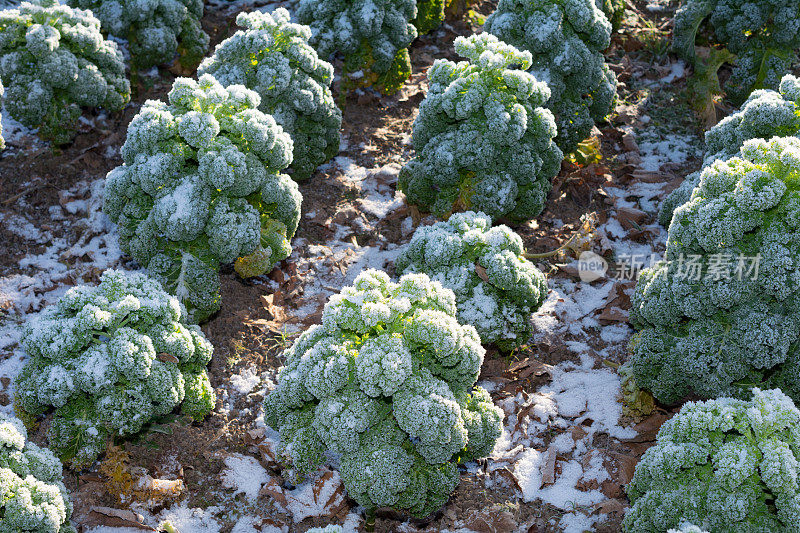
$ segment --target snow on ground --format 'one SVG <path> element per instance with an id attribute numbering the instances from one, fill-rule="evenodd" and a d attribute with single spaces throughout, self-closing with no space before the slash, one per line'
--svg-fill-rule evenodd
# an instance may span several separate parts
<path id="1" fill-rule="evenodd" d="M 638 143 L 642 159 L 640 167 L 648 172 L 658 172 L 662 166 L 668 163 L 680 164 L 685 163 L 690 157 L 703 155 L 694 138 L 676 134 L 669 134 L 653 137 L 645 134 L 640 136 L 644 139 Z"/>
<path id="2" fill-rule="evenodd" d="M 342 287 L 351 285 L 362 270 L 371 268 L 384 270 L 393 263 L 400 251 L 399 245 L 390 242 L 375 229 L 379 222 L 403 206 L 403 193 L 396 193 L 394 187 L 400 167 L 394 164 L 372 169 L 361 167 L 347 157 L 338 157 L 324 167 L 344 183 L 354 188 L 359 197 L 354 202 L 354 206 L 347 206 L 325 220 L 319 220 L 320 224 L 333 230 L 334 236 L 324 244 L 313 244 L 302 238 L 295 238 L 292 243 L 293 252 L 286 262 L 295 266 L 301 290 L 297 290 L 297 296 L 292 298 L 295 308 L 291 313 L 295 320 L 285 325 L 286 333 L 298 333 L 312 323 L 318 322 L 318 315 L 329 296 L 339 292 Z M 355 239 L 355 234 L 370 234 L 376 236 L 376 242 L 370 246 L 360 246 Z M 405 237 L 409 237 L 412 229 L 410 216 L 398 221 L 403 229 Z M 284 283 L 270 280 L 270 291 L 280 291 L 284 289 Z M 307 219 L 321 218 L 323 214 L 307 211 L 304 215 Z"/>
<path id="3" fill-rule="evenodd" d="M 81 182 L 60 195 L 62 204 L 50 207 L 49 229 L 37 227 L 32 221 L 20 215 L 0 217 L 0 221 L 5 228 L 34 245 L 45 244 L 43 252 L 28 254 L 19 261 L 20 273 L 12 273 L 0 277 L 0 308 L 5 309 L 7 314 L 0 316 L 0 377 L 11 377 L 12 383 L 4 392 L 13 396 L 13 380 L 24 365 L 24 356 L 18 345 L 21 325 L 29 313 L 37 312 L 60 297 L 72 286 L 84 278 L 110 268 L 119 268 L 122 255 L 117 236 L 110 221 L 102 212 L 103 178 L 90 182 Z M 24 195 L 16 202 L 23 207 L 27 206 Z M 0 405 L 0 411 L 10 412 L 13 407 Z M 78 215 L 79 220 L 67 215 Z"/>
<path id="4" fill-rule="evenodd" d="M 606 354 L 594 352 L 589 343 L 600 330 L 600 324 L 590 315 L 604 307 L 612 293 L 615 280 L 599 281 L 592 284 L 557 278 L 550 280 L 551 293 L 542 308 L 534 315 L 535 343 L 553 335 L 563 338 L 568 335 L 577 339 L 566 344 L 580 362 L 565 361 L 550 369 L 552 382 L 532 392 L 521 392 L 498 403 L 507 415 L 504 431 L 487 464 L 487 486 L 492 487 L 499 479 L 491 473 L 505 469 L 511 471 L 526 502 L 542 501 L 575 515 L 559 523 L 564 530 L 580 532 L 590 528 L 603 517 L 592 514 L 594 506 L 608 498 L 597 488 L 585 489 L 610 478 L 604 463 L 605 457 L 592 447 L 595 435 L 603 434 L 616 439 L 628 439 L 636 436 L 636 431 L 621 425 L 622 408 L 617 399 L 620 392 L 620 378 L 615 372 L 600 364 Z M 616 327 L 617 335 L 613 340 L 623 346 L 629 334 L 629 326 Z"/>
<path id="5" fill-rule="evenodd" d="M 234 489 L 234 495 L 242 493 L 250 500 L 257 499 L 261 487 L 269 481 L 270 477 L 267 471 L 256 458 L 239 454 L 233 454 L 225 457 L 224 461 L 227 468 L 222 477 L 223 482 L 223 486 Z"/>
<path id="6" fill-rule="evenodd" d="M 0 111 L 1 118 L 0 123 L 2 135 L 6 144 L 5 150 L 12 154 L 15 149 L 32 146 L 41 147 L 45 147 L 47 144 L 37 138 L 36 134 L 38 130 L 27 128 L 11 117 L 10 113 L 3 107 Z M 0 8 L 3 8 L 3 0 L 0 0 Z"/>

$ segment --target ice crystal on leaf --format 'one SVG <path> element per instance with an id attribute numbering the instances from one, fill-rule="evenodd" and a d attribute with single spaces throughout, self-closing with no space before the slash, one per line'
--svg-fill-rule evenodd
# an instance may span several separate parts
<path id="1" fill-rule="evenodd" d="M 108 173 L 104 201 L 104 210 L 119 227 L 121 246 L 185 304 L 192 320 L 200 322 L 218 310 L 220 304 L 218 271 L 220 264 L 235 262 L 236 271 L 245 278 L 268 272 L 291 252 L 290 241 L 298 225 L 302 197 L 295 182 L 281 172 L 292 162 L 292 140 L 274 120 L 257 109 L 260 102 L 258 94 L 240 85 L 224 87 L 210 75 L 202 75 L 198 81 L 178 77 L 169 94 L 169 103 L 148 100 L 130 124 L 126 141 L 122 148 L 123 164 Z"/>
<path id="2" fill-rule="evenodd" d="M 29 320 L 23 329 L 21 345 L 29 357 L 16 382 L 15 409 L 29 418 L 53 412 L 48 437 L 51 448 L 65 461 L 80 469 L 92 463 L 111 437 L 134 435 L 155 418 L 166 415 L 181 403 L 183 412 L 199 421 L 214 407 L 216 399 L 205 368 L 212 356 L 213 348 L 198 326 L 186 324 L 186 312 L 178 300 L 164 292 L 158 282 L 142 274 L 131 274 L 110 270 L 103 273 L 99 286 L 76 286 L 66 292 L 57 302 Z"/>
<path id="3" fill-rule="evenodd" d="M 706 132 L 706 155 L 704 159 L 704 166 L 718 160 L 725 160 L 737 155 L 745 141 L 756 138 L 769 139 L 775 136 L 797 136 L 800 132 L 800 79 L 787 74 L 782 80 L 778 91 L 763 89 L 755 90 L 743 104 L 740 110 L 731 114 Z M 675 209 L 687 202 L 700 180 L 701 171 L 688 175 L 683 183 L 666 198 L 659 212 L 659 221 L 663 226 L 668 227 Z"/>
<path id="4" fill-rule="evenodd" d="M 506 44 L 489 33 L 455 38 L 455 51 L 469 60 L 457 63 L 440 59 L 428 71 L 429 89 L 413 128 L 413 145 L 417 155 L 400 172 L 398 184 L 410 202 L 443 218 L 455 211 L 481 211 L 494 219 L 504 217 L 517 222 L 531 219 L 543 211 L 552 178 L 558 173 L 563 155 L 553 141 L 557 131 L 553 114 L 543 106 L 550 96 L 548 86 L 524 70 L 531 65 L 531 55 Z"/>
<path id="5" fill-rule="evenodd" d="M 130 99 L 130 85 L 125 76 L 125 67 L 116 43 L 104 39 L 100 32 L 100 23 L 91 12 L 62 5 L 56 0 L 36 0 L 32 2 L 23 2 L 18 8 L 0 10 L 0 78 L 6 86 L 5 106 L 11 117 L 30 128 L 38 128 L 40 136 L 57 144 L 66 144 L 74 138 L 83 107 L 101 108 L 111 111 L 120 111 Z"/>
<path id="6" fill-rule="evenodd" d="M 410 242 L 403 250 L 394 265 L 398 273 L 416 272 L 425 273 L 455 293 L 459 322 L 475 326 L 484 344 L 496 344 L 507 351 L 526 341 L 531 333 L 530 314 L 541 306 L 547 295 L 547 286 L 544 274 L 522 256 L 524 252 L 521 238 L 505 225 L 492 227 L 490 218 L 482 213 L 466 212 L 451 215 L 448 221 L 418 228 Z"/>
<path id="7" fill-rule="evenodd" d="M 770 140 L 754 139 L 745 142 L 738 157 L 716 161 L 704 169 L 689 201 L 675 211 L 668 233 L 665 261 L 641 272 L 632 300 L 631 321 L 640 330 L 633 339 L 630 364 L 637 384 L 665 403 L 675 403 L 691 393 L 710 399 L 721 395 L 742 396 L 752 384 L 768 387 L 779 387 L 790 397 L 800 399 L 800 319 L 795 302 L 800 291 L 800 138 L 774 138 Z"/>
<path id="8" fill-rule="evenodd" d="M 555 114 L 558 132 L 555 142 L 564 153 L 572 153 L 581 141 L 588 138 L 595 122 L 604 120 L 613 110 L 616 97 L 616 78 L 606 64 L 602 53 L 610 44 L 611 24 L 593 0 L 500 0 L 497 9 L 486 21 L 485 30 L 511 45 L 531 53 L 530 73 L 549 85 L 551 97 L 545 106 Z"/>
<path id="9" fill-rule="evenodd" d="M 312 32 L 310 42 L 324 59 L 337 52 L 343 54 L 345 62 L 344 69 L 350 83 L 360 86 L 371 86 L 387 94 L 395 93 L 411 75 L 411 67 L 408 47 L 417 36 L 417 31 L 411 21 L 417 16 L 416 0 L 300 0 L 295 16 L 300 23 L 310 26 Z"/>
<path id="10" fill-rule="evenodd" d="M 76 533 L 76 529 L 69 524 L 73 508 L 63 482 L 61 461 L 49 450 L 40 447 L 28 440 L 27 432 L 22 422 L 16 418 L 0 413 L 0 520 L 0 532 L 16 533 L 20 532 L 39 533 Z"/>
<path id="11" fill-rule="evenodd" d="M 323 310 L 322 324 L 309 328 L 285 354 L 286 364 L 280 373 L 277 388 L 265 398 L 265 422 L 281 434 L 281 455 L 301 474 L 311 473 L 325 461 L 325 452 L 336 454 L 340 459 L 340 474 L 351 497 L 368 509 L 389 506 L 421 518 L 442 507 L 459 481 L 456 463 L 485 456 L 491 451 L 502 430 L 502 413 L 483 389 L 474 387 L 485 354 L 475 328 L 457 323 L 454 293 L 423 274 L 407 274 L 394 284 L 384 272 L 369 270 L 360 273 L 352 286 L 331 297 Z"/>
<path id="12" fill-rule="evenodd" d="M 743 102 L 754 89 L 777 89 L 781 78 L 798 58 L 797 51 L 800 46 L 800 4 L 795 0 L 685 0 L 675 14 L 673 45 L 678 54 L 693 64 L 700 63 L 695 48 L 698 33 L 708 31 L 710 44 L 722 46 L 733 55 L 733 71 L 725 86 L 726 95 L 736 104 Z M 709 74 L 710 82 L 718 87 L 717 64 Z"/>
<path id="13" fill-rule="evenodd" d="M 341 113 L 334 101 L 330 88 L 333 77 L 333 67 L 327 62 L 320 59 L 308 43 L 311 33 L 309 27 L 290 23 L 289 12 L 281 7 L 270 14 L 257 12 L 238 14 L 236 21 L 243 28 L 217 46 L 212 56 L 203 61 L 197 73 L 213 75 L 222 85 L 239 84 L 257 92 L 261 98 L 260 110 L 272 116 L 294 140 L 293 162 L 291 168 L 293 179 L 300 180 L 308 178 L 316 168 L 339 152 Z"/>
<path id="14" fill-rule="evenodd" d="M 170 63 L 177 54 L 182 65 L 188 68 L 195 67 L 207 52 L 210 37 L 203 31 L 200 21 L 203 15 L 203 0 L 69 0 L 70 5 L 91 10 L 101 22 L 103 31 L 120 38 L 128 40 L 134 65 L 138 69 L 145 69 L 155 65 Z"/>
<path id="15" fill-rule="evenodd" d="M 655 445 L 646 451 L 637 465 L 634 476 L 627 489 L 632 506 L 624 518 L 624 530 L 631 533 L 647 531 L 675 531 L 681 533 L 694 533 L 734 531 L 771 532 L 797 532 L 800 519 L 798 475 L 800 470 L 800 413 L 792 401 L 779 390 L 753 390 L 749 400 L 722 398 L 705 402 L 690 402 L 660 428 Z"/>

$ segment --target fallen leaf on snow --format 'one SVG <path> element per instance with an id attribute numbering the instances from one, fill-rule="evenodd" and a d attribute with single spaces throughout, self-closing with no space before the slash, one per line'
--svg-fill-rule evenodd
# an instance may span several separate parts
<path id="1" fill-rule="evenodd" d="M 157 530 L 143 523 L 143 516 L 128 510 L 118 509 L 107 507 L 93 507 L 90 511 L 88 516 L 87 523 L 83 524 L 86 528 L 99 526 L 116 527 L 127 527 L 149 531 L 157 531 Z"/>

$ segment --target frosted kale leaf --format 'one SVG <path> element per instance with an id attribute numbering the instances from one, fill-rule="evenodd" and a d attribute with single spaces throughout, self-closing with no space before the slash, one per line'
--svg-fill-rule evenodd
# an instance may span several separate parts
<path id="1" fill-rule="evenodd" d="M 595 122 L 604 120 L 612 111 L 616 97 L 616 77 L 608 68 L 602 53 L 610 44 L 611 24 L 593 0 L 500 0 L 497 10 L 486 20 L 485 30 L 511 45 L 531 53 L 530 71 L 538 80 L 546 82 L 552 95 L 545 106 L 555 114 L 558 131 L 556 143 L 564 153 L 572 153 L 580 142 L 589 137 Z"/>
<path id="2" fill-rule="evenodd" d="M 298 22 L 310 26 L 312 32 L 310 42 L 324 59 L 337 52 L 344 56 L 344 74 L 348 79 L 348 85 L 371 86 L 387 94 L 395 93 L 411 75 L 411 68 L 408 46 L 417 36 L 417 31 L 411 21 L 417 16 L 416 0 L 372 0 L 368 2 L 357 0 L 300 0 L 296 14 Z"/>
<path id="3" fill-rule="evenodd" d="M 595 0 L 596 5 L 604 14 L 611 24 L 614 31 L 618 30 L 622 25 L 625 14 L 625 0 Z"/>
<path id="4" fill-rule="evenodd" d="M 184 413 L 199 421 L 214 408 L 216 399 L 205 368 L 212 356 L 213 347 L 197 326 L 187 325 L 185 310 L 178 300 L 164 292 L 158 282 L 142 274 L 131 274 L 110 270 L 103 273 L 99 286 L 76 286 L 69 290 L 54 304 L 31 318 L 24 328 L 21 344 L 29 359 L 15 382 L 15 408 L 29 418 L 52 412 L 48 436 L 50 446 L 61 458 L 78 470 L 92 463 L 113 437 L 133 435 L 154 419 L 169 413 L 182 403 Z"/>
<path id="5" fill-rule="evenodd" d="M 474 387 L 485 354 L 475 328 L 457 323 L 454 293 L 423 274 L 404 275 L 394 284 L 384 272 L 369 270 L 360 273 L 352 286 L 331 297 L 323 311 L 322 324 L 306 330 L 285 353 L 286 363 L 279 375 L 277 388 L 267 395 L 264 402 L 266 424 L 280 432 L 280 453 L 299 474 L 310 474 L 324 462 L 326 452 L 340 456 L 340 473 L 350 496 L 367 509 L 389 506 L 422 518 L 442 507 L 459 481 L 456 463 L 483 457 L 491 451 L 502 430 L 502 412 L 483 389 Z"/>
<path id="6" fill-rule="evenodd" d="M 677 209 L 670 224 L 666 250 L 666 261 L 641 272 L 632 300 L 631 321 L 639 330 L 632 342 L 631 366 L 636 383 L 664 403 L 675 403 L 691 393 L 707 399 L 723 395 L 740 396 L 753 384 L 780 388 L 792 398 L 800 398 L 800 383 L 797 370 L 800 357 L 800 315 L 794 302 L 800 293 L 800 199 L 797 184 L 800 177 L 800 139 L 791 137 L 768 140 L 754 139 L 745 142 L 739 157 L 716 161 L 704 169 L 689 201 Z"/>
<path id="7" fill-rule="evenodd" d="M 490 218 L 482 213 L 466 212 L 453 214 L 447 221 L 419 227 L 409 243 L 402 251 L 395 264 L 397 273 L 417 272 L 426 274 L 455 292 L 459 323 L 474 325 L 484 344 L 496 344 L 507 351 L 527 341 L 531 333 L 530 314 L 540 307 L 547 295 L 547 285 L 544 275 L 531 263 L 522 257 L 524 251 L 521 238 L 505 225 L 492 227 Z"/>
<path id="8" fill-rule="evenodd" d="M 333 99 L 330 88 L 333 77 L 333 66 L 318 57 L 316 52 L 308 43 L 311 33 L 308 27 L 290 23 L 289 12 L 280 7 L 271 14 L 257 12 L 241 13 L 237 16 L 237 23 L 244 28 L 218 45 L 212 56 L 204 60 L 198 70 L 198 75 L 211 74 L 223 85 L 239 84 L 257 92 L 261 98 L 260 110 L 271 115 L 293 139 L 294 146 L 291 176 L 297 180 L 307 179 L 318 166 L 334 156 L 339 151 L 341 114 Z"/>
<path id="9" fill-rule="evenodd" d="M 40 136 L 57 144 L 67 144 L 75 135 L 82 108 L 100 108 L 112 111 L 120 111 L 130 99 L 130 85 L 126 78 L 122 56 L 115 43 L 103 39 L 100 30 L 100 23 L 91 12 L 62 5 L 56 0 L 38 0 L 32 3 L 24 1 L 18 8 L 0 10 L 0 77 L 6 85 L 5 106 L 11 117 L 30 128 L 38 128 Z"/>
<path id="10" fill-rule="evenodd" d="M 704 402 L 690 402 L 660 428 L 655 445 L 646 451 L 637 465 L 633 479 L 626 489 L 632 505 L 623 522 L 625 532 L 666 531 L 692 533 L 740 531 L 757 532 L 797 532 L 800 516 L 798 476 L 800 460 L 800 413 L 792 401 L 778 389 L 765 391 L 753 389 L 748 400 L 725 398 Z"/>
<path id="11" fill-rule="evenodd" d="M 0 488 L 2 497 L 0 501 L 0 531 L 7 532 L 52 533 L 77 533 L 70 523 L 73 507 L 63 482 L 61 461 L 49 450 L 38 446 L 27 439 L 27 433 L 23 424 L 19 419 L 0 413 Z"/>
<path id="12" fill-rule="evenodd" d="M 763 89 L 755 90 L 744 103 L 739 111 L 733 113 L 706 132 L 706 154 L 703 165 L 705 166 L 717 160 L 724 160 L 736 156 L 745 141 L 756 138 L 769 139 L 775 136 L 797 136 L 800 132 L 800 79 L 787 74 L 782 80 L 778 91 Z M 701 172 L 699 171 L 687 176 L 683 183 L 666 198 L 659 212 L 659 222 L 665 227 L 669 227 L 674 210 L 690 200 L 692 192 L 699 183 Z"/>
<path id="13" fill-rule="evenodd" d="M 260 100 L 258 94 L 238 84 L 224 88 L 209 74 L 196 81 L 178 77 L 169 94 L 169 103 L 148 100 L 129 125 L 127 140 L 121 150 L 124 164 L 111 171 L 107 177 L 103 209 L 119 227 L 121 246 L 187 306 L 191 320 L 202 321 L 218 310 L 220 303 L 218 271 L 221 264 L 234 263 L 237 271 L 243 278 L 267 273 L 292 252 L 289 242 L 297 228 L 302 198 L 295 182 L 280 172 L 292 162 L 292 141 L 272 117 L 257 110 Z"/>
<path id="14" fill-rule="evenodd" d="M 203 31 L 200 21 L 203 15 L 203 0 L 69 0 L 70 5 L 91 10 L 101 21 L 103 32 L 128 40 L 135 69 L 145 69 L 153 66 L 172 62 L 177 54 L 182 65 L 188 69 L 197 65 L 206 53 L 210 37 Z"/>
<path id="15" fill-rule="evenodd" d="M 413 144 L 417 155 L 401 170 L 398 185 L 412 203 L 443 218 L 456 211 L 482 211 L 494 219 L 505 218 L 518 222 L 531 219 L 542 212 L 553 178 L 560 168 L 562 153 L 554 143 L 556 128 L 552 112 L 542 107 L 551 95 L 547 86 L 525 71 L 530 65 L 530 53 L 520 51 L 489 34 L 455 38 L 455 51 L 469 60 L 457 63 L 438 59 L 428 71 L 429 89 L 414 123 Z"/>
<path id="16" fill-rule="evenodd" d="M 709 44 L 723 47 L 736 56 L 733 60 L 733 71 L 724 89 L 732 102 L 740 105 L 754 89 L 777 89 L 781 78 L 797 58 L 797 50 L 800 46 L 800 4 L 794 0 L 686 0 L 676 12 L 673 46 L 678 54 L 691 63 L 697 65 L 702 62 L 695 53 L 695 44 L 699 33 L 709 33 Z M 715 67 L 711 73 L 713 83 L 719 85 Z"/>

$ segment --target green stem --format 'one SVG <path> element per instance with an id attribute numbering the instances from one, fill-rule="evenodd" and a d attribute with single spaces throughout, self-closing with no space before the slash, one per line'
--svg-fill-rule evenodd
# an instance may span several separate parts
<path id="1" fill-rule="evenodd" d="M 376 519 L 375 508 L 368 508 L 365 512 L 365 520 L 364 531 L 368 533 L 372 533 L 375 529 Z"/>

